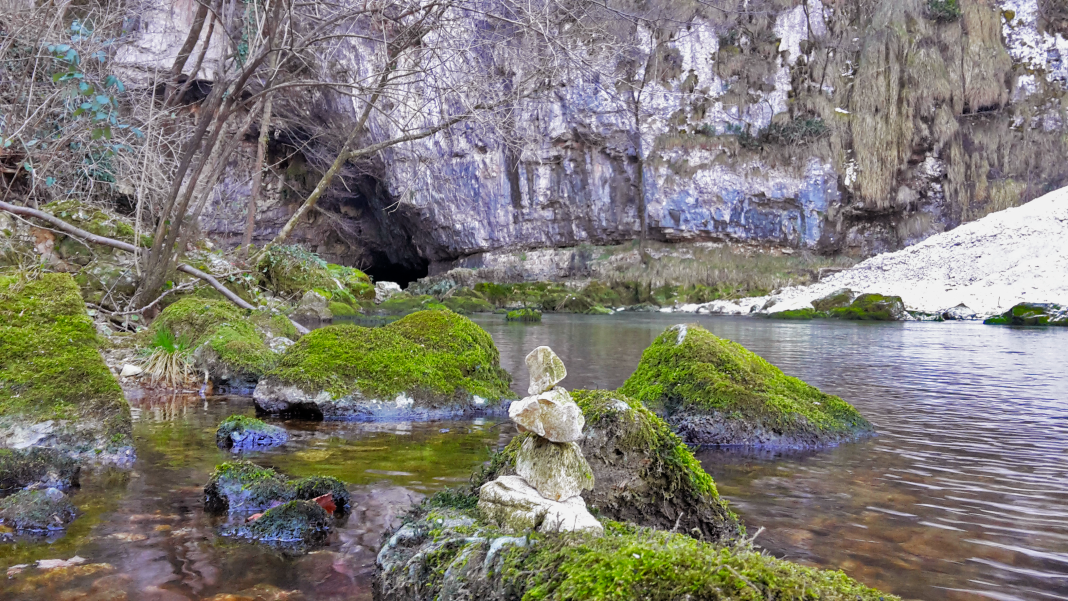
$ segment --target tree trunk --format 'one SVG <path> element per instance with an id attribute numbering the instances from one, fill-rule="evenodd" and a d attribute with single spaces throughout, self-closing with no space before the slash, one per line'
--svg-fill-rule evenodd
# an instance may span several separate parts
<path id="1" fill-rule="evenodd" d="M 272 94 L 267 94 L 265 101 L 260 127 L 260 133 L 249 201 L 248 205 L 246 221 L 242 244 L 241 257 L 247 257 L 249 248 L 252 242 L 254 230 L 258 198 L 261 192 L 262 182 L 269 136 L 269 132 L 272 109 Z"/>

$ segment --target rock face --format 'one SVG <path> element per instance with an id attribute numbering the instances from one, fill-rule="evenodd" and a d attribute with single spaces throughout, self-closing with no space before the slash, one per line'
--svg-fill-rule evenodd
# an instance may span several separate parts
<path id="1" fill-rule="evenodd" d="M 515 397 L 509 388 L 510 376 L 500 367 L 498 351 L 490 335 L 468 319 L 446 310 L 419 311 L 379 329 L 350 325 L 337 325 L 314 330 L 286 350 L 275 367 L 256 387 L 253 397 L 259 409 L 272 414 L 295 415 L 315 419 L 426 419 L 452 417 L 503 410 L 502 402 Z"/>
<path id="2" fill-rule="evenodd" d="M 553 532 L 588 531 L 599 533 L 603 531 L 601 524 L 587 511 L 585 503 L 581 496 L 573 496 L 562 501 L 556 501 L 545 498 L 522 478 L 517 476 L 503 476 L 481 486 L 478 507 L 485 519 L 510 532 L 521 532 L 531 530 L 544 533 Z"/>
<path id="3" fill-rule="evenodd" d="M 619 390 L 660 413 L 685 441 L 693 444 L 779 448 L 814 448 L 858 439 L 875 433 L 873 427 L 848 403 L 789 376 L 738 344 L 718 338 L 696 324 L 669 327 L 645 352 L 635 372 Z"/>
<path id="4" fill-rule="evenodd" d="M 549 347 L 542 346 L 535 349 L 526 356 L 525 360 L 530 376 L 530 382 L 528 389 L 528 395 L 537 395 L 548 391 L 565 378 L 567 374 L 566 369 L 562 361 Z"/>
<path id="5" fill-rule="evenodd" d="M 562 501 L 581 495 L 583 491 L 593 489 L 594 478 L 578 444 L 574 443 L 555 443 L 539 436 L 528 436 L 524 438 L 516 457 L 515 472 L 543 497 L 555 501 Z"/>

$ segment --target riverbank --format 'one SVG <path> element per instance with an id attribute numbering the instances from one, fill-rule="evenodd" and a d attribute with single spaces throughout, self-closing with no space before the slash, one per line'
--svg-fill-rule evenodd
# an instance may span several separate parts
<path id="1" fill-rule="evenodd" d="M 768 313 L 812 308 L 812 302 L 841 289 L 901 297 L 907 310 L 936 315 L 964 304 L 977 319 L 1000 315 L 1019 303 L 1051 303 L 1068 304 L 1068 187 L 1051 193 L 1022 206 L 997 212 L 899 251 L 875 256 L 849 269 L 833 274 L 812 285 L 790 287 L 773 294 L 734 300 L 719 300 L 708 303 L 679 305 L 680 312 L 730 314 Z"/>

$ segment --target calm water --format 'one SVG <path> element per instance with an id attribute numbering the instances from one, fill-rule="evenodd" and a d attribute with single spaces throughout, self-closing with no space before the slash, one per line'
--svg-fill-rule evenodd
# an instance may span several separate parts
<path id="1" fill-rule="evenodd" d="M 637 314 L 611 317 L 547 315 L 542 325 L 508 324 L 489 319 L 479 320 L 500 345 L 503 365 L 525 383 L 524 353 L 537 345 L 548 344 L 562 357 L 570 373 L 563 386 L 616 388 L 629 376 L 643 351 L 667 326 L 684 321 L 698 322 L 719 336 L 735 340 L 795 376 L 853 403 L 879 430 L 878 438 L 817 453 L 783 456 L 707 451 L 698 455 L 751 533 L 764 528 L 755 541 L 777 556 L 812 565 L 838 567 L 866 583 L 907 598 L 1028 600 L 1068 598 L 1068 331 L 995 327 L 972 323 L 787 323 L 745 318 Z"/>
<path id="2" fill-rule="evenodd" d="M 642 352 L 663 329 L 681 321 L 698 321 L 716 334 L 736 340 L 792 374 L 854 403 L 879 429 L 879 438 L 818 453 L 791 456 L 706 452 L 699 456 L 750 530 L 770 553 L 811 565 L 839 567 L 870 585 L 915 599 L 1068 599 L 1068 332 L 1002 328 L 968 324 L 776 323 L 757 319 L 646 314 L 607 317 L 547 315 L 543 324 L 506 324 L 499 315 L 475 318 L 493 335 L 520 394 L 527 385 L 523 356 L 537 345 L 550 344 L 568 365 L 567 388 L 616 388 L 631 373 Z M 214 427 L 226 414 L 254 412 L 249 398 L 187 395 L 133 399 L 138 459 L 133 470 L 88 472 L 74 498 L 82 513 L 65 536 L 54 541 L 0 545 L 0 569 L 42 558 L 85 557 L 81 567 L 44 573 L 31 569 L 0 582 L 0 599 L 120 598 L 177 601 L 257 589 L 264 599 L 272 588 L 303 592 L 308 599 L 369 599 L 374 553 L 385 530 L 421 495 L 461 481 L 513 434 L 510 426 L 489 421 L 381 424 L 282 422 L 292 437 L 283 447 L 247 456 L 293 477 L 325 472 L 349 482 L 355 509 L 323 550 L 295 559 L 266 548 L 216 538 L 217 521 L 202 512 L 202 487 L 214 465 L 232 456 L 214 447 Z"/>

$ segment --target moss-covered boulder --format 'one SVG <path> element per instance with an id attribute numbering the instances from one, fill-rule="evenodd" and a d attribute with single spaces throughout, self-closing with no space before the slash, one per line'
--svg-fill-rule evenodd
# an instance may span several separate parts
<path id="1" fill-rule="evenodd" d="M 56 488 L 38 488 L 30 490 L 23 490 L 0 500 L 0 524 L 17 532 L 42 533 L 64 529 L 76 517 L 76 510 L 64 493 Z"/>
<path id="2" fill-rule="evenodd" d="M 515 322 L 542 322 L 542 313 L 534 309 L 526 308 L 508 311 L 506 314 L 506 321 Z"/>
<path id="3" fill-rule="evenodd" d="M 66 453 L 82 453 L 103 459 L 132 460 L 130 411 L 118 383 L 100 356 L 97 332 L 88 315 L 78 287 L 69 274 L 49 273 L 34 277 L 17 275 L 0 277 L 0 445 L 14 448 L 51 447 Z"/>
<path id="4" fill-rule="evenodd" d="M 663 416 L 682 438 L 690 444 L 782 448 L 813 448 L 853 440 L 873 434 L 873 427 L 855 408 L 838 397 L 824 393 L 800 380 L 786 375 L 765 360 L 738 344 L 715 336 L 696 324 L 673 326 L 660 335 L 644 353 L 637 369 L 619 391 L 631 396 Z"/>
<path id="5" fill-rule="evenodd" d="M 324 542 L 329 532 L 332 520 L 329 514 L 316 502 L 309 500 L 292 500 L 270 508 L 254 519 L 244 520 L 222 530 L 222 535 L 261 542 L 276 543 L 298 551 L 305 551 Z"/>
<path id="6" fill-rule="evenodd" d="M 288 439 L 288 435 L 285 429 L 278 426 L 268 424 L 258 419 L 242 415 L 231 415 L 218 425 L 216 436 L 216 443 L 219 448 L 230 449 L 236 451 L 260 449 L 267 448 L 284 444 Z"/>
<path id="7" fill-rule="evenodd" d="M 317 255 L 299 246 L 291 245 L 276 245 L 267 248 L 260 255 L 254 271 L 259 285 L 277 296 L 289 300 L 298 300 L 306 293 L 314 290 L 329 300 L 353 305 L 361 301 L 372 301 L 375 297 L 374 287 L 369 277 L 359 269 L 328 263 Z"/>
<path id="8" fill-rule="evenodd" d="M 827 313 L 828 318 L 861 321 L 896 321 L 909 319 L 909 315 L 904 306 L 902 299 L 897 296 L 887 296 L 869 293 L 860 295 L 847 306 L 830 309 Z"/>
<path id="9" fill-rule="evenodd" d="M 350 325 L 337 325 L 314 330 L 286 351 L 277 365 L 257 386 L 253 396 L 258 408 L 272 414 L 296 415 L 316 419 L 439 418 L 501 409 L 501 402 L 515 396 L 509 389 L 511 377 L 500 367 L 498 350 L 487 333 L 468 319 L 452 311 L 420 311 L 377 329 Z"/>
<path id="10" fill-rule="evenodd" d="M 721 546 L 678 534 L 605 520 L 603 535 L 535 533 L 506 534 L 486 523 L 465 497 L 449 493 L 436 495 L 412 512 L 381 548 L 377 557 L 374 587 L 375 598 L 380 601 L 410 601 L 430 599 L 441 601 L 489 601 L 550 599 L 565 601 L 677 600 L 681 599 L 737 601 L 818 599 L 822 601 L 893 601 L 899 598 L 869 588 L 838 571 L 821 570 L 770 557 L 747 546 Z"/>
<path id="11" fill-rule="evenodd" d="M 986 319 L 984 323 L 988 325 L 1048 326 L 1068 327 L 1068 306 L 1064 306 L 1050 303 L 1021 303 L 1014 306 L 1008 311 L 1000 315 Z"/>
<path id="12" fill-rule="evenodd" d="M 842 288 L 811 302 L 813 309 L 818 312 L 826 312 L 835 309 L 847 307 L 852 303 L 856 295 L 853 291 L 847 288 Z"/>
<path id="13" fill-rule="evenodd" d="M 270 468 L 264 468 L 247 461 L 237 461 L 219 464 L 204 489 L 206 510 L 212 513 L 231 513 L 264 511 L 278 504 L 294 500 L 312 500 L 328 493 L 332 494 L 338 512 L 345 513 L 350 505 L 351 497 L 344 484 L 335 478 L 319 476 L 291 480 Z"/>
<path id="14" fill-rule="evenodd" d="M 816 318 L 825 317 L 825 314 L 810 308 L 799 309 L 773 312 L 766 316 L 771 319 L 796 321 L 805 320 L 811 320 Z"/>
<path id="15" fill-rule="evenodd" d="M 649 527 L 678 530 L 706 540 L 723 542 L 735 539 L 744 531 L 738 519 L 720 497 L 712 479 L 696 460 L 690 450 L 665 422 L 639 402 L 618 392 L 599 390 L 576 390 L 570 394 L 582 410 L 586 422 L 584 437 L 578 444 L 593 473 L 594 487 L 582 495 L 590 509 L 609 519 L 632 522 Z M 502 475 L 515 474 L 516 454 L 529 434 L 522 434 L 515 437 L 503 451 L 494 456 L 489 468 L 474 482 L 475 487 Z"/>
<path id="16" fill-rule="evenodd" d="M 214 383 L 235 388 L 251 388 L 268 371 L 276 365 L 280 355 L 275 349 L 281 350 L 298 337 L 295 327 L 284 315 L 266 312 L 242 309 L 225 300 L 186 297 L 168 306 L 154 321 L 145 335 L 147 341 L 164 331 L 187 342 L 192 351 L 195 370 L 202 375 L 205 371 Z"/>
<path id="17" fill-rule="evenodd" d="M 38 484 L 48 487 L 63 489 L 79 486 L 80 464 L 69 456 L 55 449 L 47 448 L 34 448 L 19 450 L 0 448 L 0 492 L 21 489 L 33 484 Z"/>

